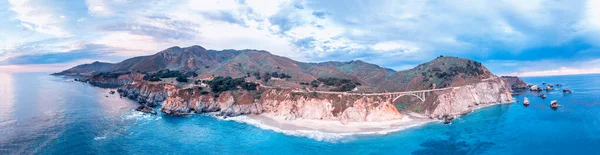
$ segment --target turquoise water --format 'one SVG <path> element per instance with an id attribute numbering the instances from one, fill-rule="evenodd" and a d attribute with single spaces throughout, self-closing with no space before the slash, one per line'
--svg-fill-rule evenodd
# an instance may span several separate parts
<path id="1" fill-rule="evenodd" d="M 196 115 L 189 117 L 172 117 L 160 114 L 155 116 L 141 114 L 132 110 L 138 104 L 109 94 L 107 90 L 94 87 L 67 79 L 39 73 L 20 73 L 10 74 L 0 73 L 0 154 L 595 154 L 600 144 L 600 98 L 596 96 L 600 91 L 600 75 L 586 75 L 524 78 L 526 82 L 539 84 L 543 81 L 563 84 L 574 91 L 572 95 L 563 95 L 560 91 L 550 92 L 545 100 L 535 97 L 539 94 L 527 93 L 515 97 L 521 101 L 525 96 L 531 99 L 530 107 L 525 107 L 520 104 L 504 104 L 481 109 L 457 119 L 450 125 L 434 123 L 384 135 L 309 138 L 288 135 L 233 121 L 221 120 L 208 116 Z M 563 106 L 556 110 L 549 109 L 550 100 L 558 100 Z"/>

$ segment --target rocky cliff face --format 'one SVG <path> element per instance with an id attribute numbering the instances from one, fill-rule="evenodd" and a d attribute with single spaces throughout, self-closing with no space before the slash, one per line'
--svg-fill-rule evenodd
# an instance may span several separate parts
<path id="1" fill-rule="evenodd" d="M 265 113 L 269 113 L 278 116 L 284 116 L 289 119 L 295 119 L 299 118 L 306 119 L 329 120 L 337 120 L 343 123 L 352 122 L 379 121 L 399 119 L 403 116 L 398 111 L 391 103 L 391 98 L 383 96 L 361 96 L 345 94 L 321 94 L 310 92 L 292 92 L 289 90 L 284 90 L 280 91 L 273 89 L 264 93 L 261 97 L 261 101 L 263 105 Z"/>
<path id="2" fill-rule="evenodd" d="M 199 87 L 194 87 L 182 89 L 175 89 L 174 85 L 166 84 L 138 83 L 125 86 L 118 91 L 121 95 L 150 106 L 157 105 L 164 101 L 160 110 L 167 114 L 182 116 L 197 113 L 216 112 L 223 116 L 233 116 L 264 113 L 277 116 L 283 116 L 289 119 L 301 119 L 334 120 L 342 123 L 355 122 L 369 122 L 399 119 L 403 117 L 400 111 L 393 105 L 391 96 L 367 96 L 344 94 L 324 94 L 313 92 L 299 92 L 290 90 L 267 88 L 256 91 L 248 91 L 240 90 L 224 92 L 218 95 L 204 91 Z M 435 118 L 442 118 L 448 115 L 454 116 L 467 113 L 477 108 L 502 103 L 507 103 L 513 101 L 509 89 L 501 78 L 490 78 L 477 83 L 436 92 L 426 99 L 432 102 L 419 103 L 424 109 L 420 111 L 412 111 Z"/>
<path id="3" fill-rule="evenodd" d="M 431 117 L 436 118 L 441 118 L 446 115 L 460 115 L 468 113 L 477 108 L 502 103 L 509 103 L 513 100 L 509 89 L 501 78 L 493 78 L 491 79 L 487 79 L 479 83 L 472 84 L 441 92 L 437 93 L 437 98 L 433 104 L 437 106 L 431 111 L 425 113 Z"/>
<path id="4" fill-rule="evenodd" d="M 126 97 L 133 100 L 137 101 L 138 103 L 152 107 L 159 105 L 164 101 L 165 101 L 171 92 L 176 90 L 174 85 L 168 84 L 155 84 L 148 82 L 141 82 L 139 83 L 129 84 L 122 87 L 117 90 L 121 97 Z"/>
<path id="5" fill-rule="evenodd" d="M 318 94 L 306 92 L 294 92 L 290 90 L 267 89 L 260 93 L 244 91 L 240 90 L 224 92 L 217 96 L 213 94 L 203 94 L 199 89 L 193 88 L 189 88 L 175 91 L 169 96 L 163 105 L 161 111 L 167 114 L 178 115 L 189 115 L 192 111 L 196 113 L 217 112 L 223 116 L 235 116 L 249 114 L 257 114 L 266 113 L 278 116 L 284 116 L 289 119 L 301 119 L 335 120 L 343 123 L 352 122 L 378 121 L 398 119 L 402 117 L 396 108 L 389 102 L 391 98 L 379 97 L 362 97 L 354 95 Z"/>
<path id="6" fill-rule="evenodd" d="M 528 84 L 524 82 L 521 78 L 514 76 L 502 76 L 501 78 L 504 80 L 508 88 L 511 88 L 513 90 L 525 89 L 529 89 L 529 88 Z"/>

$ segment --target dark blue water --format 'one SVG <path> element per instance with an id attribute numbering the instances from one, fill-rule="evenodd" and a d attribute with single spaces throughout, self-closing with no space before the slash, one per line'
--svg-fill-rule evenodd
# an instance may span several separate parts
<path id="1" fill-rule="evenodd" d="M 136 103 L 108 94 L 108 90 L 98 88 L 59 77 L 48 76 L 40 73 L 26 73 L 10 74 L 0 73 L 0 154 L 595 154 L 600 146 L 600 98 L 596 96 L 600 91 L 600 75 L 586 75 L 524 78 L 526 82 L 539 84 L 543 81 L 551 83 L 563 83 L 563 87 L 575 91 L 570 95 L 564 95 L 558 91 L 549 93 L 545 100 L 535 97 L 539 94 L 526 93 L 515 97 L 521 101 L 524 97 L 530 98 L 531 104 L 528 108 L 520 104 L 507 104 L 494 106 L 482 109 L 459 118 L 450 125 L 434 123 L 385 135 L 354 136 L 324 141 L 318 141 L 310 138 L 291 136 L 232 121 L 219 120 L 208 116 L 195 115 L 190 117 L 171 117 L 160 114 L 155 116 L 141 114 L 131 110 L 136 107 Z M 558 100 L 563 106 L 553 111 L 549 106 L 550 100 Z"/>

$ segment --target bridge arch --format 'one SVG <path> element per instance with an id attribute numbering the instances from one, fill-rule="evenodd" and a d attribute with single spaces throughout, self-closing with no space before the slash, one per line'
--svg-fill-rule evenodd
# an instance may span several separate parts
<path id="1" fill-rule="evenodd" d="M 419 99 L 420 100 L 422 101 L 420 102 L 425 102 L 425 97 L 424 93 L 423 95 L 417 95 L 417 93 L 409 93 L 407 94 L 400 94 L 394 97 L 393 101 L 392 99 L 392 103 L 393 103 L 398 99 L 401 97 L 406 96 L 413 96 Z"/>

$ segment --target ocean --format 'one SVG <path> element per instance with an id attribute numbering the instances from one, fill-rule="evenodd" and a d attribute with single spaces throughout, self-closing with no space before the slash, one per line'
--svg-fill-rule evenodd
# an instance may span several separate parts
<path id="1" fill-rule="evenodd" d="M 95 87 L 63 77 L 50 76 L 46 73 L 0 73 L 0 154 L 251 154 L 597 154 L 600 141 L 600 75 L 578 75 L 543 77 L 528 77 L 522 78 L 528 83 L 541 85 L 542 82 L 564 84 L 561 89 L 547 93 L 547 99 L 538 98 L 538 93 L 525 92 L 514 97 L 521 102 L 517 103 L 497 105 L 477 110 L 454 120 L 452 124 L 445 125 L 441 122 L 435 122 L 391 133 L 370 135 L 353 135 L 345 136 L 305 132 L 303 134 L 283 133 L 256 124 L 252 125 L 247 124 L 243 117 L 230 120 L 219 119 L 208 115 L 195 115 L 188 117 L 174 117 L 162 114 L 154 115 L 143 114 L 132 110 L 139 105 L 132 101 L 108 93 L 109 90 Z M 550 100 L 557 100 L 562 106 L 553 111 L 549 106 Z M 523 97 L 528 97 L 532 103 L 529 107 L 522 106 Z M 560 90 L 564 88 L 573 90 L 573 94 L 563 94 Z"/>

